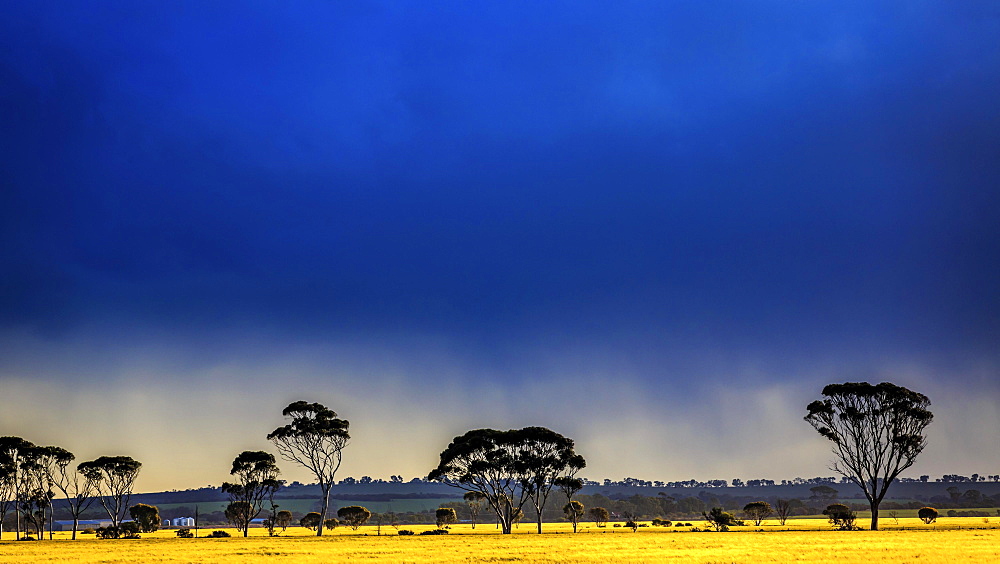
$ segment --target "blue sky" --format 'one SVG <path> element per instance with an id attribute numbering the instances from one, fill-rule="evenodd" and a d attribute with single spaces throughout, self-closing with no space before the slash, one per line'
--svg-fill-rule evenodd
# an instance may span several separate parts
<path id="1" fill-rule="evenodd" d="M 928 472 L 984 472 L 1000 463 L 992 437 L 1000 424 L 1000 189 L 1000 11 L 991 3 L 582 2 L 296 3 L 5 3 L 0 30 L 0 94 L 5 116 L 0 134 L 0 423 L 5 433 L 62 445 L 85 457 L 126 450 L 147 461 L 146 489 L 219 483 L 231 458 L 243 448 L 260 448 L 290 400 L 321 401 L 352 421 L 356 437 L 344 471 L 355 475 L 424 474 L 451 437 L 473 427 L 545 424 L 576 438 L 594 477 L 643 474 L 646 479 L 826 476 L 827 446 L 800 418 L 826 382 L 885 379 L 925 392 L 939 408 L 923 468 Z M 234 452 L 200 446 L 177 447 L 191 473 L 167 479 L 171 459 L 149 445 L 222 429 Z M 67 418 L 104 430 L 86 439 L 67 432 Z M 24 416 L 48 405 L 34 425 Z"/>

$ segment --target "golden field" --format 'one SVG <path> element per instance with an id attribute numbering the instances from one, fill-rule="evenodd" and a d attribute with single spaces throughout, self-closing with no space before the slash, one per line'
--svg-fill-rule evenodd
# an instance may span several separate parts
<path id="1" fill-rule="evenodd" d="M 98 540 L 87 534 L 76 542 L 68 540 L 68 533 L 57 533 L 55 541 L 15 542 L 8 532 L 0 544 L 0 563 L 208 563 L 267 563 L 311 564 L 343 562 L 436 564 L 444 562 L 633 563 L 656 562 L 710 564 L 811 563 L 829 562 L 869 564 L 981 562 L 1000 562 L 1000 524 L 997 519 L 967 518 L 942 519 L 937 525 L 925 525 L 916 519 L 900 518 L 898 525 L 888 518 L 882 531 L 837 532 L 819 519 L 790 520 L 784 528 L 771 521 L 759 527 L 740 527 L 725 533 L 691 532 L 689 528 L 641 528 L 636 532 L 621 528 L 598 529 L 589 524 L 573 535 L 569 524 L 545 524 L 545 535 L 534 534 L 532 524 L 522 523 L 513 535 L 501 536 L 492 525 L 480 525 L 473 531 L 469 525 L 453 525 L 450 535 L 398 537 L 392 528 L 382 527 L 383 535 L 377 537 L 375 528 L 367 526 L 355 531 L 343 527 L 317 538 L 301 527 L 290 528 L 279 537 L 269 538 L 263 530 L 251 530 L 251 538 L 238 537 L 235 530 L 227 529 L 234 537 L 226 539 L 177 539 L 172 529 L 144 535 L 141 540 Z M 403 527 L 419 532 L 433 526 Z"/>

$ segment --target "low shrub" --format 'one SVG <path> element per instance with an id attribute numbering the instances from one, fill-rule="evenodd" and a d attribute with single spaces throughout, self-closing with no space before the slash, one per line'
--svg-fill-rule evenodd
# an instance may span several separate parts
<path id="1" fill-rule="evenodd" d="M 425 530 L 418 534 L 422 535 L 438 535 L 449 534 L 449 531 L 445 529 L 436 529 L 432 530 Z"/>
<path id="2" fill-rule="evenodd" d="M 408 536 L 416 534 L 411 530 L 407 530 L 403 529 L 405 530 L 399 530 L 397 534 L 400 536 Z"/>
<path id="3" fill-rule="evenodd" d="M 209 538 L 226 538 L 231 537 L 231 534 L 225 531 L 221 530 L 216 530 L 206 536 Z"/>
<path id="4" fill-rule="evenodd" d="M 658 518 L 656 518 L 651 521 L 652 526 L 661 526 L 668 527 L 672 525 L 672 522 L 669 520 L 665 520 Z"/>
<path id="5" fill-rule="evenodd" d="M 186 528 L 181 528 L 176 531 L 176 536 L 179 538 L 193 538 L 194 536 L 190 529 Z"/>

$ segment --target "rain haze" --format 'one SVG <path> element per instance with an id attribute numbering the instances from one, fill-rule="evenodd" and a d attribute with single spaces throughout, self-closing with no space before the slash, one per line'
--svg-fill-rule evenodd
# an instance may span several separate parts
<path id="1" fill-rule="evenodd" d="M 1000 13 L 995 2 L 167 2 L 1 2 L 0 46 L 0 433 L 69 449 L 81 460 L 123 453 L 144 463 L 137 490 L 185 489 L 223 482 L 236 453 L 271 449 L 264 436 L 282 423 L 281 409 L 295 399 L 324 403 L 352 424 L 340 477 L 426 476 L 451 438 L 473 428 L 543 425 L 575 439 L 589 479 L 783 479 L 831 475 L 829 443 L 804 422 L 805 408 L 829 382 L 889 381 L 929 395 L 935 417 L 925 451 L 906 475 L 996 473 L 1000 465 Z M 283 478 L 312 481 L 304 470 L 283 463 Z"/>

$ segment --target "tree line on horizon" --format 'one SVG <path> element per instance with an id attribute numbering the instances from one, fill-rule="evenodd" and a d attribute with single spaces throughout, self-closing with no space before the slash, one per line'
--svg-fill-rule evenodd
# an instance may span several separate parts
<path id="1" fill-rule="evenodd" d="M 426 478 L 465 491 L 466 501 L 474 500 L 493 514 L 502 533 L 506 535 L 528 507 L 536 514 L 537 532 L 541 533 L 545 507 L 554 492 L 560 492 L 567 502 L 562 509 L 575 526 L 582 513 L 582 504 L 573 500 L 585 483 L 575 475 L 587 465 L 583 457 L 575 452 L 575 441 L 542 426 L 511 430 L 475 429 L 455 438 L 440 455 L 440 462 Z M 822 390 L 823 398 L 808 404 L 805 420 L 832 443 L 837 460 L 830 468 L 861 489 L 871 510 L 871 530 L 878 529 L 879 508 L 890 486 L 925 447 L 924 430 L 932 419 L 927 396 L 890 383 L 859 383 L 830 384 Z M 127 456 L 103 457 L 72 467 L 73 454 L 58 447 L 39 447 L 17 437 L 0 437 L 0 528 L 6 513 L 14 508 L 18 538 L 31 525 L 41 537 L 47 517 L 51 536 L 52 503 L 56 489 L 64 495 L 74 520 L 73 539 L 79 517 L 96 499 L 105 508 L 115 529 L 120 529 L 141 464 Z M 300 401 L 288 405 L 281 413 L 290 421 L 266 435 L 283 459 L 309 469 L 320 489 L 319 524 L 327 521 L 331 491 L 350 437 L 349 423 L 323 404 Z M 223 483 L 222 490 L 231 499 L 225 515 L 246 536 L 251 521 L 269 506 L 270 512 L 266 520 L 272 534 L 278 518 L 274 495 L 282 485 L 275 456 L 263 451 L 245 451 L 235 458 L 231 471 L 234 481 Z M 711 523 L 713 515 L 724 520 L 719 507 L 702 515 Z M 316 526 L 316 536 L 322 536 L 324 526 Z"/>

